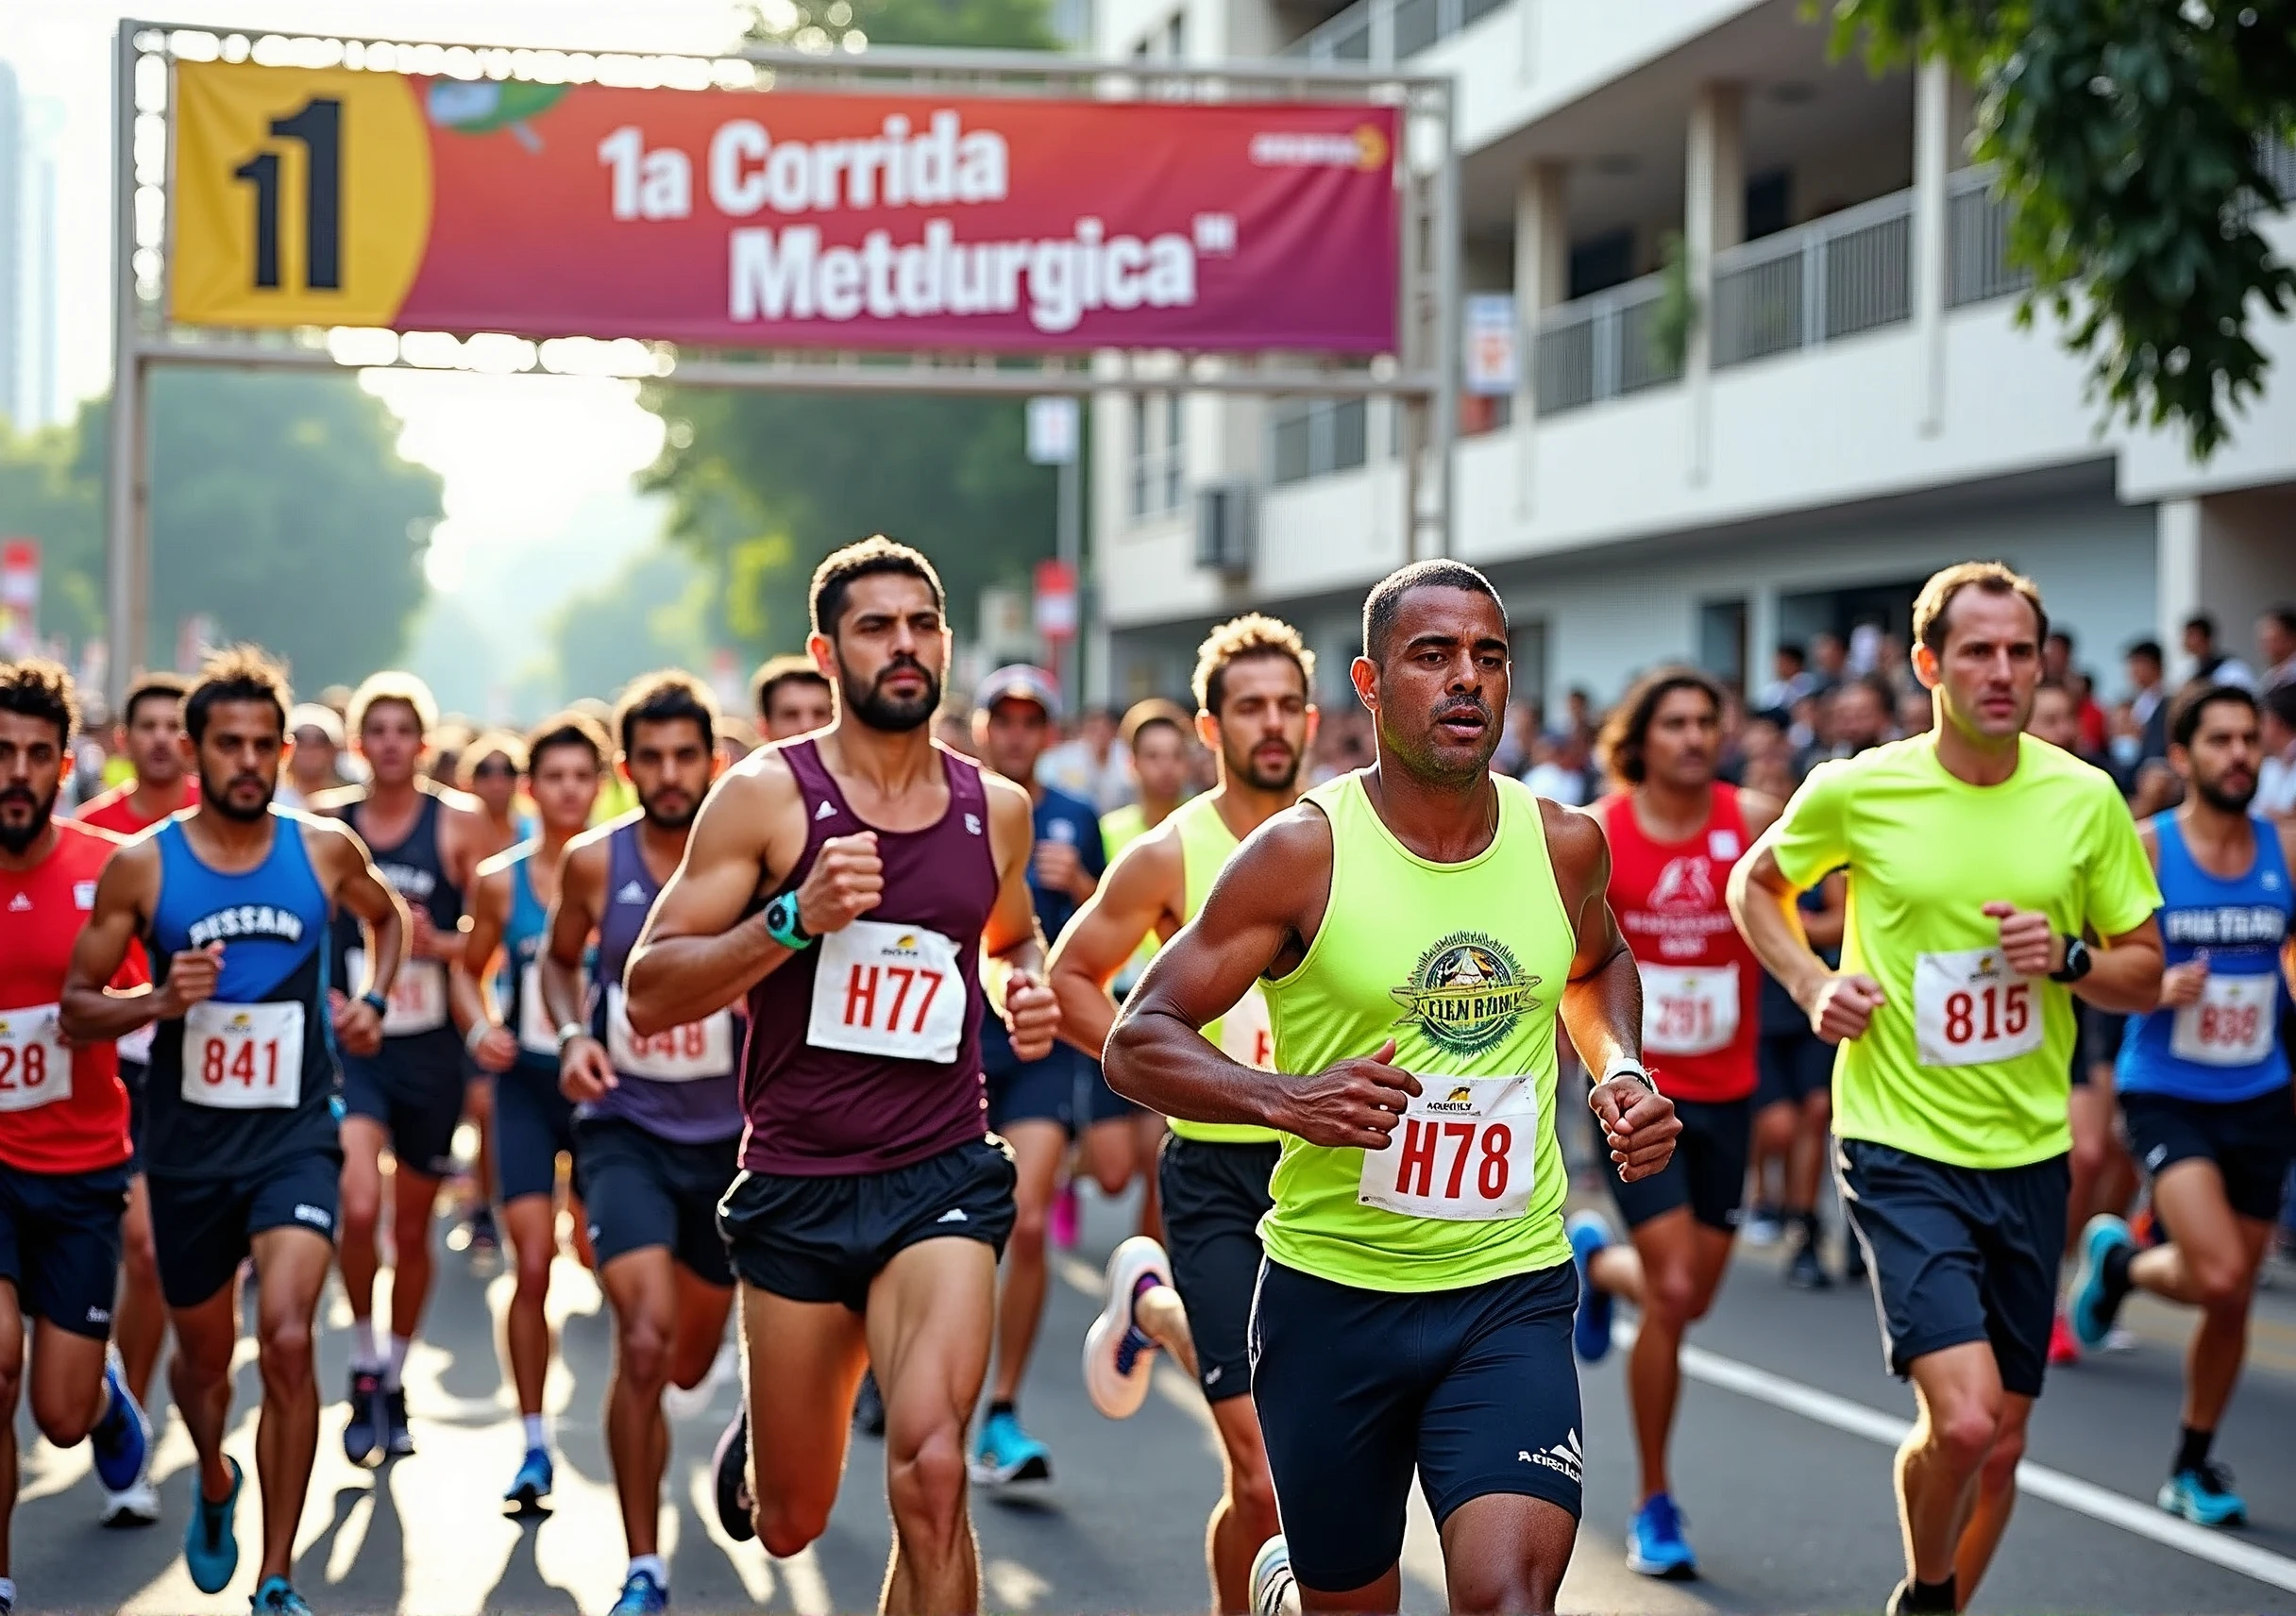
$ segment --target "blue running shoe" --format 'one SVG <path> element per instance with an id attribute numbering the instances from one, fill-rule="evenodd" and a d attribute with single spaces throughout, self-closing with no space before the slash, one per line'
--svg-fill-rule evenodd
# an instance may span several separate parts
<path id="1" fill-rule="evenodd" d="M 551 1456 L 546 1449 L 537 1447 L 528 1450 L 512 1484 L 503 1496 L 504 1513 L 513 1516 L 544 1515 L 549 1512 L 548 1502 L 553 1487 L 554 1468 Z"/>
<path id="2" fill-rule="evenodd" d="M 1001 1486 L 1013 1483 L 1050 1481 L 1051 1475 L 1049 1449 L 1026 1434 L 1012 1413 L 995 1413 L 987 1420 L 971 1471 L 971 1479 L 979 1486 Z"/>
<path id="3" fill-rule="evenodd" d="M 252 1616 L 313 1616 L 312 1608 L 284 1576 L 271 1576 L 263 1581 L 250 1600 Z"/>
<path id="4" fill-rule="evenodd" d="M 1646 1501 L 1636 1514 L 1628 1536 L 1626 1562 L 1631 1571 L 1646 1576 L 1674 1580 L 1690 1580 L 1697 1575 L 1695 1557 L 1682 1533 L 1682 1520 L 1669 1495 L 1661 1491 Z"/>
<path id="5" fill-rule="evenodd" d="M 1608 1221 L 1598 1211 L 1585 1210 L 1571 1215 L 1565 1226 L 1578 1273 L 1579 1292 L 1573 1330 L 1574 1349 L 1582 1362 L 1595 1363 L 1606 1356 L 1611 1347 L 1612 1299 L 1592 1283 L 1591 1267 L 1594 1254 L 1611 1245 L 1615 1237 Z"/>
<path id="6" fill-rule="evenodd" d="M 2093 1351 L 2101 1347 L 2111 1331 L 2126 1291 L 2125 1284 L 2117 1290 L 2106 1281 L 2107 1256 L 2116 1250 L 2136 1251 L 2136 1241 L 2126 1222 L 2117 1215 L 2098 1214 L 2084 1227 L 2080 1243 L 2080 1256 L 2068 1309 L 2069 1323 L 2082 1349 Z"/>
<path id="7" fill-rule="evenodd" d="M 2159 1507 L 2199 1525 L 2215 1527 L 2245 1523 L 2247 1516 L 2244 1500 L 2232 1490 L 2233 1478 L 2227 1467 L 2211 1460 L 2198 1468 L 2180 1471 L 2162 1485 L 2155 1498 Z"/>
<path id="8" fill-rule="evenodd" d="M 233 1522 L 236 1505 L 244 1485 L 244 1473 L 238 1462 L 227 1456 L 225 1461 L 232 1475 L 230 1492 L 220 1503 L 207 1500 L 194 1470 L 194 1507 L 185 1536 L 185 1563 L 194 1584 L 202 1593 L 215 1594 L 228 1586 L 235 1573 L 239 1557 Z"/>
<path id="9" fill-rule="evenodd" d="M 637 1571 L 630 1574 L 616 1603 L 610 1608 L 607 1616 L 660 1616 L 668 1609 L 667 1589 L 648 1572 Z"/>
<path id="10" fill-rule="evenodd" d="M 91 1431 L 89 1439 L 96 1473 L 108 1492 L 120 1493 L 133 1487 L 145 1471 L 151 1441 L 151 1431 L 145 1414 L 127 1389 L 117 1353 L 108 1353 L 104 1379 L 110 1395 L 106 1412 Z"/>

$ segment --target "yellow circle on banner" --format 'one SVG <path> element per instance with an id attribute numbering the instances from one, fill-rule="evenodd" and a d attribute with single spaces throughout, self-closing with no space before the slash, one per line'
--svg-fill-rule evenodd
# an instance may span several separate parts
<path id="1" fill-rule="evenodd" d="M 169 276 L 172 318 L 186 324 L 228 327 L 326 325 L 391 325 L 424 259 L 431 219 L 432 185 L 429 135 L 414 85 L 397 74 L 179 61 L 175 69 L 173 241 Z"/>

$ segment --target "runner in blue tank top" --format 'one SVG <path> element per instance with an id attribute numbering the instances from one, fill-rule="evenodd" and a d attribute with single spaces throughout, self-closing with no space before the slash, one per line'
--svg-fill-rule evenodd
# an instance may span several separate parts
<path id="1" fill-rule="evenodd" d="M 718 1204 L 734 1177 L 742 1119 L 736 1070 L 739 1028 L 723 1006 L 682 1025 L 637 1035 L 624 1007 L 623 968 L 661 888 L 683 858 L 691 826 L 715 774 L 717 708 L 705 686 L 684 672 L 645 675 L 625 690 L 616 715 L 621 766 L 637 794 L 639 808 L 574 840 L 564 860 L 538 974 L 559 1053 L 561 1088 L 576 1103 L 574 1162 L 599 1280 L 616 1321 L 618 1342 L 607 1393 L 607 1439 L 631 1562 L 616 1616 L 637 1616 L 664 1608 L 668 1572 L 658 1551 L 659 1502 L 669 1439 L 661 1404 L 666 1387 L 692 1389 L 707 1375 L 724 1336 L 734 1280 L 716 1224 Z M 595 985 L 583 959 L 594 934 L 597 942 Z"/>
<path id="2" fill-rule="evenodd" d="M 498 1190 L 515 1260 L 515 1288 L 505 1317 L 506 1355 L 524 1426 L 523 1458 L 503 1500 L 520 1514 L 543 1511 L 555 1479 L 543 1410 L 544 1385 L 554 1346 L 546 1308 L 551 1267 L 558 1249 L 558 1157 L 572 1153 L 572 1103 L 561 1092 L 555 1031 L 539 987 L 539 958 L 566 848 L 589 823 L 610 747 L 602 728 L 582 714 L 568 713 L 541 725 L 523 746 L 540 829 L 536 837 L 481 864 L 469 895 L 464 951 L 451 976 L 455 1016 L 475 1064 L 490 1076 Z M 583 1218 L 577 1199 L 570 1204 L 579 1239 Z"/>
<path id="3" fill-rule="evenodd" d="M 371 1057 L 352 1056 L 345 1062 L 340 1267 L 353 1321 L 344 1451 L 353 1464 L 378 1462 L 414 1452 L 401 1375 L 429 1298 L 434 1268 L 428 1233 L 443 1182 L 452 1170 L 452 1141 L 464 1107 L 464 1054 L 450 1021 L 447 973 L 462 951 L 463 892 L 481 860 L 498 850 L 481 809 L 471 798 L 433 786 L 420 772 L 437 711 L 430 690 L 411 673 L 376 673 L 362 685 L 349 707 L 349 730 L 372 773 L 371 783 L 324 795 L 313 805 L 347 822 L 371 850 L 376 867 L 408 907 L 412 925 L 407 965 L 393 985 L 382 1050 Z M 396 1240 L 388 1342 L 378 1339 L 372 1316 L 386 1148 L 393 1158 L 393 1228 L 427 1237 Z M 359 966 L 359 938 L 338 921 L 334 942 L 337 973 L 347 978 Z"/>
<path id="4" fill-rule="evenodd" d="M 73 1039 L 111 1040 L 156 1020 L 144 1147 L 160 1281 L 177 1343 L 169 1370 L 174 1401 L 197 1453 L 197 1489 L 184 1553 L 194 1584 L 211 1594 L 228 1585 L 239 1559 L 233 1519 L 242 1480 L 239 1464 L 223 1454 L 238 1332 L 236 1273 L 250 1254 L 260 1272 L 262 1405 L 256 1447 L 262 1499 L 263 1552 L 254 1612 L 309 1612 L 288 1580 L 318 1433 L 312 1356 L 314 1315 L 332 1254 L 340 1166 L 338 1052 L 372 1053 L 380 1044 L 388 992 L 404 958 L 408 928 L 404 908 L 343 825 L 272 806 L 290 700 L 284 677 L 257 652 L 244 648 L 211 658 L 185 701 L 184 719 L 202 779 L 199 807 L 123 850 L 105 869 L 63 992 L 63 1029 Z M 328 938 L 330 913 L 357 922 L 368 968 L 354 982 L 334 978 Z M 154 986 L 120 995 L 105 988 L 139 936 L 152 960 Z"/>
<path id="5" fill-rule="evenodd" d="M 2123 1220 L 2106 1213 L 2085 1228 L 2070 1318 L 2084 1347 L 2101 1343 L 2133 1288 L 2202 1309 L 2187 1353 L 2182 1438 L 2157 1504 L 2203 1526 L 2243 1521 L 2246 1509 L 2211 1446 L 2245 1356 L 2250 1299 L 2273 1232 L 2296 1144 L 2296 1104 L 2279 1027 L 2288 998 L 2281 962 L 2289 933 L 2296 830 L 2249 816 L 2262 753 L 2256 699 L 2245 688 L 2218 684 L 2188 695 L 2171 714 L 2169 761 L 2187 784 L 2186 803 L 2141 827 L 2165 898 L 2159 919 L 2167 951 L 2159 1009 L 2132 1018 L 2118 1059 L 2117 1083 L 2131 1149 L 2151 1179 L 2152 1207 L 2172 1241 L 2139 1252 Z"/>

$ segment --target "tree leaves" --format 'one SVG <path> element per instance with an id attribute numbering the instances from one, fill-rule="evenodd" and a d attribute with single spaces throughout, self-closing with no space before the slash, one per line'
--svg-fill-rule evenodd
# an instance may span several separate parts
<path id="1" fill-rule="evenodd" d="M 2253 321 L 2296 309 L 2296 272 L 2276 259 L 2255 227 L 2263 211 L 2284 205 L 2264 164 L 2268 144 L 2296 138 L 2296 4 L 2289 0 L 1832 0 L 1836 49 L 1860 45 L 1877 66 L 1935 53 L 1979 88 L 1977 158 L 1996 164 L 1998 189 L 2012 204 L 2009 257 L 2035 276 L 2024 316 L 2044 306 L 2067 324 L 2067 346 L 2089 359 L 2089 383 L 2112 420 L 2186 429 L 2197 460 L 2214 454 L 2262 385 L 2269 361 L 2253 338 Z"/>

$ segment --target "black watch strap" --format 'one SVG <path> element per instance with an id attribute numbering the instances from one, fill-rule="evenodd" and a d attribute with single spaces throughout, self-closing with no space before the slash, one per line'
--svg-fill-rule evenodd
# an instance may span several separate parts
<path id="1" fill-rule="evenodd" d="M 2065 938 L 2065 961 L 2063 967 L 2051 974 L 2051 980 L 2063 984 L 2076 983 L 2085 977 L 2093 967 L 2093 954 L 2085 941 L 2077 936 L 2067 934 Z"/>

